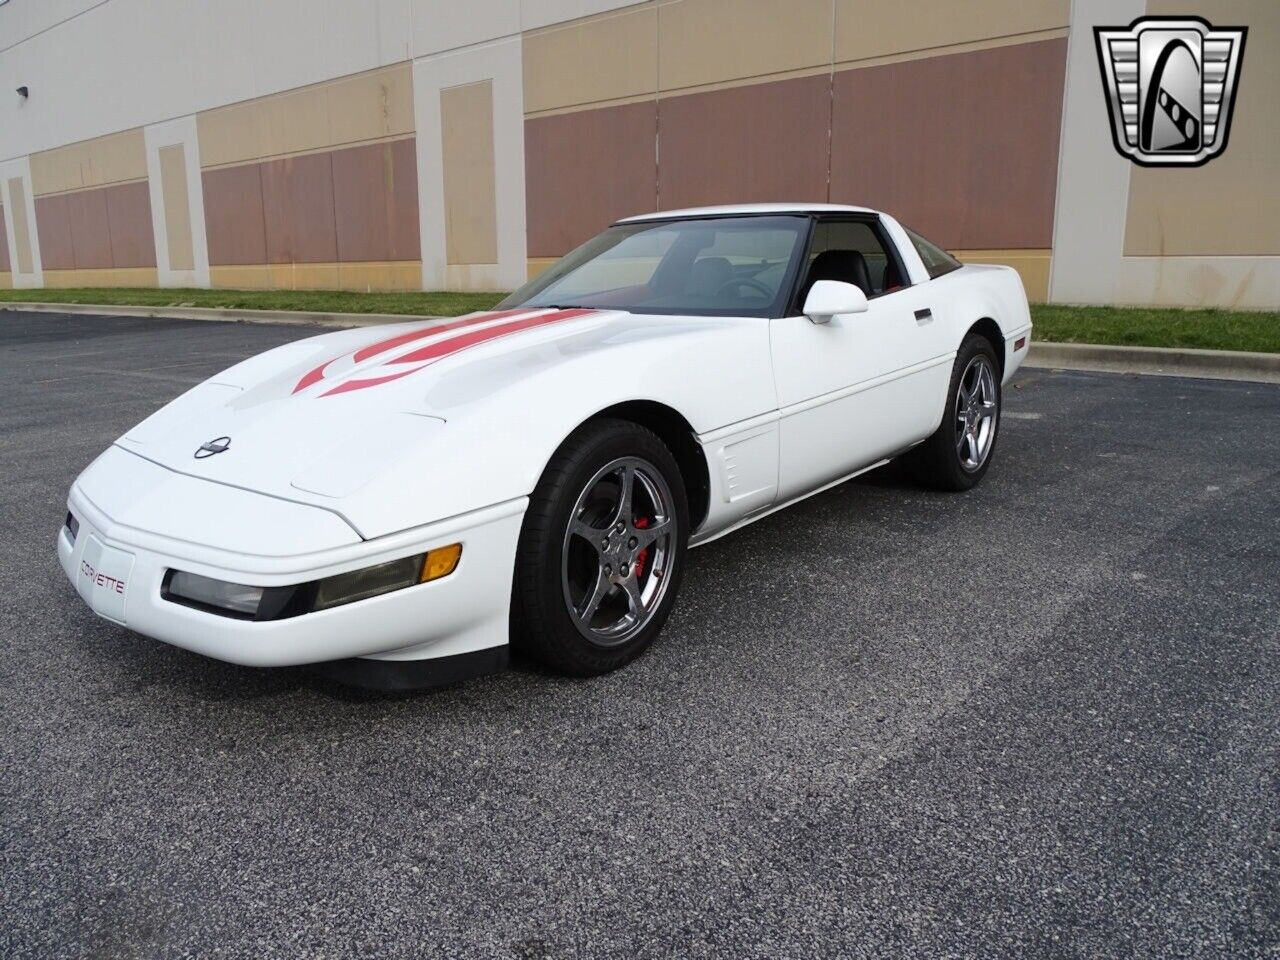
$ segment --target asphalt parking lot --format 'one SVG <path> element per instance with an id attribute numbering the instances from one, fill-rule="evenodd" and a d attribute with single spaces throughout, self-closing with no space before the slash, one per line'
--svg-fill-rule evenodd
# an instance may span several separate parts
<path id="1" fill-rule="evenodd" d="M 302 327 L 0 314 L 0 578 L 0 957 L 490 957 L 1277 956 L 1280 937 L 1280 386 L 1027 370 L 1008 391 L 1000 450 L 982 488 L 961 497 L 922 492 L 884 471 L 842 486 L 694 553 L 679 606 L 659 644 L 629 669 L 594 681 L 567 681 L 524 667 L 444 691 L 402 698 L 356 694 L 295 671 L 255 671 L 204 659 L 95 620 L 64 580 L 53 549 L 70 481 L 117 434 L 193 383 L 247 355 L 314 332 Z"/>

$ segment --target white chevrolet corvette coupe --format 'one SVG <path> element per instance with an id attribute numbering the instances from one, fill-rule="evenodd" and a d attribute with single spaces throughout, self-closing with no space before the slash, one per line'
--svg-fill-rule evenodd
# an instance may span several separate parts
<path id="1" fill-rule="evenodd" d="M 624 219 L 572 252 L 491 311 L 448 320 L 346 330 L 287 344 L 235 365 L 185 393 L 116 440 L 74 481 L 57 547 L 65 573 L 95 613 L 143 634 L 226 661 L 259 666 L 310 664 L 354 684 L 396 689 L 434 685 L 503 668 L 510 646 L 566 674 L 591 675 L 619 668 L 652 643 L 676 601 L 688 550 L 893 458 L 906 456 L 922 480 L 946 491 L 972 488 L 990 467 L 1000 424 L 1001 389 L 1026 356 L 1032 323 L 1019 275 L 1008 267 L 964 265 L 883 213 L 855 206 L 769 204 L 660 213 Z"/>

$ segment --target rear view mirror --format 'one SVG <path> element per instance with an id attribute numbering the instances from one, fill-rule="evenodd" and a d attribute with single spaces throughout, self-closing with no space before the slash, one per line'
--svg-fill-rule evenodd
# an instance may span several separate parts
<path id="1" fill-rule="evenodd" d="M 866 312 L 869 308 L 867 296 L 858 285 L 832 280 L 819 280 L 814 283 L 807 296 L 803 308 L 803 313 L 814 323 L 824 324 L 830 321 L 833 316 L 847 314 Z"/>

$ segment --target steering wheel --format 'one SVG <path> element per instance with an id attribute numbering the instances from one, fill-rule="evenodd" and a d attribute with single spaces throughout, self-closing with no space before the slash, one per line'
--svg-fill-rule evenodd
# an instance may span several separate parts
<path id="1" fill-rule="evenodd" d="M 719 296 L 731 289 L 741 287 L 747 287 L 757 291 L 765 300 L 772 300 L 775 293 L 759 281 L 746 277 L 730 279 L 717 290 L 715 295 Z"/>

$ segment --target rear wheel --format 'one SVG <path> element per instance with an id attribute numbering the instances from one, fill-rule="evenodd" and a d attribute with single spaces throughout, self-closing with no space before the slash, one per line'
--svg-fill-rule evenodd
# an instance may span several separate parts
<path id="1" fill-rule="evenodd" d="M 992 460 L 998 434 L 1002 394 L 996 354 L 990 342 L 983 337 L 971 335 L 962 344 L 954 364 L 943 421 L 932 436 L 908 455 L 907 462 L 921 481 L 938 489 L 960 491 L 972 488 L 981 481 Z"/>
<path id="2" fill-rule="evenodd" d="M 517 551 L 512 608 L 512 639 L 517 648 L 553 669 L 576 675 L 594 675 L 614 670 L 638 656 L 658 634 L 675 601 L 687 542 L 688 508 L 682 479 L 672 454 L 654 433 L 629 421 L 601 420 L 587 424 L 568 439 L 554 455 L 530 499 Z"/>

